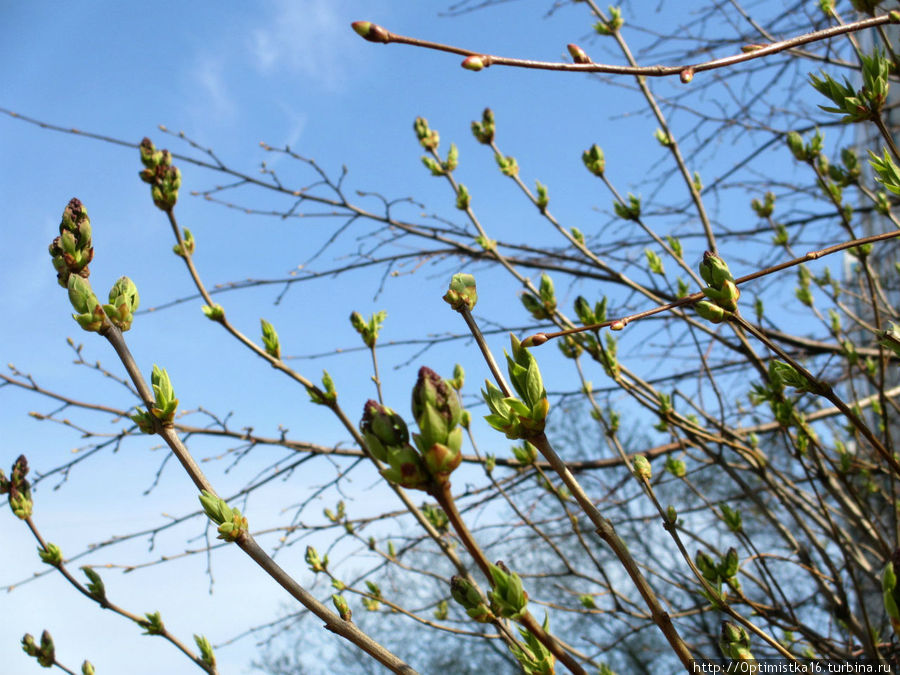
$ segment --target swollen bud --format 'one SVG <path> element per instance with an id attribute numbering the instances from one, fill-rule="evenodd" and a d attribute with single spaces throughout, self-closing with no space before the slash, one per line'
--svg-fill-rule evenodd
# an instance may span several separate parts
<path id="1" fill-rule="evenodd" d="M 471 311 L 477 302 L 477 293 L 475 280 L 474 276 L 470 274 L 459 273 L 452 276 L 447 294 L 446 292 L 442 299 L 449 304 L 454 310 L 459 311 L 466 310 Z"/>
<path id="2" fill-rule="evenodd" d="M 586 168 L 593 174 L 598 177 L 603 176 L 605 169 L 605 158 L 602 149 L 595 144 L 582 153 L 582 160 Z"/>
<path id="3" fill-rule="evenodd" d="M 376 24 L 366 21 L 355 21 L 351 25 L 355 32 L 368 41 L 386 44 L 390 42 L 390 33 L 382 27 Z"/>
<path id="4" fill-rule="evenodd" d="M 580 46 L 571 43 L 567 45 L 567 49 L 572 58 L 574 63 L 579 64 L 588 64 L 592 62 L 590 58 Z"/>
<path id="5" fill-rule="evenodd" d="M 473 71 L 479 71 L 490 66 L 491 62 L 489 57 L 485 55 L 472 55 L 463 60 L 461 66 L 465 69 Z"/>

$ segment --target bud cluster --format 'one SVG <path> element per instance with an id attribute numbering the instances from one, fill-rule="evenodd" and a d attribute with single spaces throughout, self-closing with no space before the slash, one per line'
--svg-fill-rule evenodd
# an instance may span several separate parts
<path id="1" fill-rule="evenodd" d="M 736 661 L 753 661 L 754 658 L 750 650 L 750 642 L 749 635 L 743 627 L 728 621 L 723 621 L 721 625 L 721 629 L 719 641 L 719 646 L 722 652 L 726 657 Z"/>
<path id="2" fill-rule="evenodd" d="M 448 482 L 450 474 L 459 466 L 461 459 L 462 430 L 460 426 L 462 411 L 456 394 L 450 384 L 429 368 L 421 367 L 412 395 L 412 411 L 420 432 L 411 436 L 415 447 L 409 443 L 410 436 L 406 425 L 401 416 L 371 399 L 365 405 L 360 427 L 370 452 L 377 459 L 389 465 L 380 472 L 387 480 L 404 488 L 431 491 Z"/>
<path id="3" fill-rule="evenodd" d="M 456 602 L 462 605 L 469 617 L 480 623 L 489 623 L 496 618 L 486 603 L 483 597 L 476 586 L 466 578 L 455 574 L 451 579 L 451 595 Z"/>
<path id="4" fill-rule="evenodd" d="M 174 395 L 174 391 L 166 370 L 154 365 L 151 377 L 151 383 L 154 394 L 154 403 L 147 412 L 139 411 L 130 417 L 144 433 L 155 433 L 156 423 L 171 424 L 178 406 L 178 400 Z"/>
<path id="5" fill-rule="evenodd" d="M 697 312 L 704 318 L 714 323 L 720 323 L 737 310 L 737 302 L 740 296 L 740 291 L 736 285 L 727 265 L 723 260 L 707 250 L 699 267 L 700 276 L 709 285 L 701 290 L 708 300 L 698 301 L 694 306 Z"/>
<path id="6" fill-rule="evenodd" d="M 248 534 L 248 522 L 238 508 L 229 508 L 226 502 L 214 494 L 204 490 L 199 497 L 202 507 L 209 518 L 218 525 L 218 538 L 228 542 L 233 542 Z"/>
<path id="7" fill-rule="evenodd" d="M 90 273 L 88 266 L 93 258 L 92 233 L 90 220 L 85 207 L 79 199 L 73 198 L 69 202 L 63 212 L 59 229 L 60 235 L 53 240 L 49 247 L 49 253 L 52 257 L 53 265 L 57 272 L 58 283 L 65 288 L 69 288 L 69 277 L 74 274 L 86 279 Z"/>
<path id="8" fill-rule="evenodd" d="M 447 292 L 442 299 L 446 302 L 456 311 L 461 311 L 464 309 L 471 311 L 475 306 L 477 302 L 477 293 L 476 284 L 474 276 L 470 274 L 460 273 L 453 275 Z"/>
<path id="9" fill-rule="evenodd" d="M 140 178 L 151 186 L 151 193 L 154 204 L 160 209 L 167 212 L 171 211 L 177 202 L 179 189 L 181 185 L 181 174 L 179 169 L 172 165 L 172 154 L 167 150 L 157 150 L 151 140 L 145 137 L 141 142 L 139 146 L 141 161 L 145 168 L 139 174 Z"/>
<path id="10" fill-rule="evenodd" d="M 475 121 L 471 122 L 471 130 L 476 139 L 481 143 L 489 146 L 493 141 L 495 133 L 495 122 L 493 113 L 490 108 L 485 108 L 483 112 L 481 122 Z"/>
<path id="11" fill-rule="evenodd" d="M 25 634 L 22 639 L 23 651 L 37 660 L 38 664 L 45 668 L 52 668 L 55 663 L 55 647 L 51 636 L 48 631 L 44 630 L 41 636 L 40 645 L 36 644 L 34 638 L 31 634 Z"/>
<path id="12" fill-rule="evenodd" d="M 27 460 L 24 455 L 20 455 L 13 464 L 9 479 L 0 469 L 0 494 L 6 494 L 12 511 L 15 516 L 23 520 L 31 516 L 33 509 L 33 504 L 29 481 L 25 478 L 29 470 Z"/>

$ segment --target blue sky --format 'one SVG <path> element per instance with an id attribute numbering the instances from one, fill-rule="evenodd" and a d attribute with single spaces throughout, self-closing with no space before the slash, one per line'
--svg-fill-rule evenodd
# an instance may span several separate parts
<path id="1" fill-rule="evenodd" d="M 518 158 L 524 180 L 549 183 L 553 211 L 565 223 L 586 229 L 608 223 L 609 197 L 581 166 L 580 153 L 594 142 L 602 144 L 619 190 L 635 189 L 665 153 L 652 138 L 656 124 L 633 113 L 641 107 L 633 91 L 601 85 L 586 77 L 496 68 L 474 75 L 461 69 L 455 56 L 405 47 L 367 44 L 350 30 L 350 21 L 369 18 L 396 32 L 496 53 L 560 60 L 568 42 L 582 42 L 591 32 L 587 12 L 573 5 L 545 18 L 546 2 L 524 2 L 451 18 L 438 15 L 445 3 L 344 0 L 306 0 L 240 4 L 160 2 L 140 5 L 99 0 L 91 3 L 3 3 L 0 33 L 0 106 L 47 122 L 137 142 L 147 134 L 160 146 L 191 154 L 190 149 L 157 130 L 160 123 L 211 148 L 228 164 L 252 174 L 264 159 L 283 176 L 305 185 L 311 175 L 285 158 L 267 155 L 258 144 L 288 145 L 336 176 L 346 164 L 348 189 L 422 201 L 404 212 L 458 218 L 446 186 L 423 170 L 411 122 L 420 114 L 461 150 L 460 179 L 472 188 L 474 204 L 494 237 L 523 237 L 536 246 L 553 239 L 468 131 L 486 105 L 496 112 L 500 146 Z M 85 343 L 84 357 L 120 372 L 105 342 L 76 328 L 46 252 L 68 199 L 79 196 L 93 219 L 96 254 L 92 277 L 99 294 L 123 273 L 136 280 L 145 308 L 193 293 L 162 215 L 152 206 L 135 151 L 45 130 L 0 115 L 0 193 L 4 206 L 5 261 L 0 271 L 6 320 L 0 326 L 0 356 L 50 389 L 119 406 L 132 404 L 120 387 L 75 365 L 66 337 Z M 347 435 L 305 401 L 306 396 L 255 361 L 202 318 L 197 300 L 139 318 L 128 339 L 146 374 L 154 362 L 168 367 L 184 408 L 203 407 L 272 435 L 280 422 L 303 438 L 336 442 Z M 384 339 L 400 340 L 461 331 L 459 320 L 438 300 L 455 268 L 428 264 L 387 280 L 376 300 L 381 277 L 360 273 L 298 286 L 275 308 L 272 288 L 222 295 L 231 319 L 255 336 L 260 315 L 273 320 L 289 355 L 320 354 L 359 345 L 346 319 L 350 312 L 390 311 Z M 146 496 L 165 451 L 146 439 L 84 463 L 58 491 L 52 478 L 37 491 L 36 518 L 46 537 L 73 553 L 107 537 L 153 526 L 196 508 L 194 490 L 174 465 L 165 468 L 159 487 Z M 273 616 L 288 599 L 235 549 L 214 553 L 215 594 L 209 595 L 203 555 L 127 575 L 104 573 L 111 597 L 134 612 L 160 610 L 168 627 L 185 639 L 200 631 L 218 644 Z M 16 647 L 22 633 L 50 629 L 57 641 L 57 654 L 73 668 L 89 657 L 101 672 L 188 672 L 183 657 L 77 595 L 52 574 L 5 594 L 0 649 L 10 675 L 34 672 L 36 666 Z M 242 214 L 189 195 L 220 183 L 222 177 L 182 164 L 184 184 L 177 214 L 198 239 L 197 263 L 209 284 L 247 278 L 282 278 L 303 263 L 332 233 L 330 220 L 290 221 Z M 28 418 L 28 410 L 52 411 L 46 400 L 8 388 L 0 390 L 0 465 L 6 470 L 21 451 L 43 472 L 67 460 L 72 450 L 86 443 L 70 430 Z M 354 415 L 373 392 L 366 386 L 368 355 L 356 352 L 295 364 L 312 379 L 328 368 Z M 27 579 L 39 566 L 24 525 L 0 513 L 0 584 Z M 85 560 L 127 564 L 179 551 L 203 529 L 195 523 L 159 540 L 151 553 L 146 538 Z M 387 403 L 404 409 L 419 361 L 407 364 L 409 352 L 384 351 Z M 428 351 L 428 363 L 447 376 L 457 360 L 467 364 L 470 395 L 486 374 L 470 344 L 458 342 Z M 279 521 L 278 507 L 299 501 L 308 485 L 297 478 L 273 486 L 254 503 L 258 523 Z M 273 460 L 272 455 L 250 458 L 226 475 L 222 461 L 209 470 L 223 495 L 238 489 Z M 524 323 L 527 316 L 504 294 L 483 285 L 481 311 Z M 256 650 L 252 637 L 219 650 L 223 672 L 243 672 Z M 298 545 L 282 559 L 304 584 L 310 581 Z M 357 245 L 352 232 L 345 246 L 315 264 L 325 270 Z M 267 196 L 247 194 L 245 203 L 284 207 Z M 222 448 L 197 442 L 198 456 L 212 456 Z M 583 288 L 557 289 L 568 306 Z M 664 28 L 671 17 L 659 12 L 646 19 Z M 683 85 L 668 81 L 653 84 L 666 94 Z M 377 210 L 377 199 L 361 197 L 361 203 Z M 499 354 L 506 338 L 491 339 Z"/>

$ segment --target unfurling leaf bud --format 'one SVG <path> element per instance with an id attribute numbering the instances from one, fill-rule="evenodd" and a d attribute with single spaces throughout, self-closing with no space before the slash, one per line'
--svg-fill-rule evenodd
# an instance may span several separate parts
<path id="1" fill-rule="evenodd" d="M 45 547 L 38 547 L 39 557 L 43 563 L 53 566 L 59 566 L 62 561 L 61 549 L 57 545 L 48 542 Z"/>
<path id="2" fill-rule="evenodd" d="M 480 143 L 488 145 L 493 141 L 495 132 L 495 123 L 493 113 L 489 107 L 484 109 L 481 122 L 473 121 L 471 127 L 473 134 Z"/>
<path id="3" fill-rule="evenodd" d="M 280 359 L 281 354 L 279 337 L 272 324 L 261 318 L 262 339 L 266 353 L 276 359 Z"/>
<path id="4" fill-rule="evenodd" d="M 516 620 L 527 612 L 528 595 L 523 589 L 521 578 L 515 573 L 508 570 L 499 560 L 497 564 L 489 564 L 492 581 L 492 589 L 488 594 L 493 612 L 500 616 Z"/>
<path id="5" fill-rule="evenodd" d="M 447 293 L 443 296 L 443 300 L 449 304 L 455 311 L 461 311 L 464 309 L 471 311 L 477 302 L 477 293 L 475 280 L 474 276 L 470 274 L 459 273 L 453 275 Z"/>
<path id="6" fill-rule="evenodd" d="M 129 330 L 133 320 L 133 316 L 139 305 L 139 296 L 136 286 L 130 278 L 123 276 L 114 284 L 109 293 L 109 303 L 103 306 L 103 309 L 113 324 L 123 331 Z"/>
<path id="7" fill-rule="evenodd" d="M 749 635 L 744 628 L 728 621 L 723 621 L 721 625 L 721 629 L 719 641 L 719 646 L 723 654 L 728 658 L 738 661 L 752 661 L 754 658 L 750 650 L 750 642 Z"/>
<path id="8" fill-rule="evenodd" d="M 207 638 L 205 636 L 194 634 L 194 639 L 200 651 L 201 659 L 207 666 L 213 667 L 216 665 L 216 661 L 213 649 Z"/>
<path id="9" fill-rule="evenodd" d="M 105 586 L 99 574 L 93 569 L 87 566 L 84 566 L 80 568 L 87 578 L 88 580 L 87 589 L 91 597 L 100 602 L 105 602 L 106 600 Z"/>
<path id="10" fill-rule="evenodd" d="M 586 168 L 593 174 L 599 177 L 604 175 L 605 167 L 605 158 L 602 150 L 595 144 L 582 153 L 582 160 Z"/>
<path id="11" fill-rule="evenodd" d="M 466 612 L 471 618 L 480 623 L 488 623 L 494 619 L 494 615 L 488 607 L 478 589 L 466 578 L 455 574 L 451 579 L 451 595 L 454 600 L 465 608 Z"/>
<path id="12" fill-rule="evenodd" d="M 205 512 L 210 519 L 218 525 L 218 538 L 228 542 L 233 542 L 245 536 L 248 531 L 248 523 L 247 518 L 243 516 L 238 508 L 229 508 L 226 502 L 214 494 L 204 490 L 199 498 Z"/>
<path id="13" fill-rule="evenodd" d="M 652 471 L 650 463 L 645 455 L 639 454 L 632 458 L 633 473 L 640 481 L 649 481 L 652 476 Z"/>
<path id="14" fill-rule="evenodd" d="M 78 275 L 73 274 L 68 277 L 68 293 L 70 302 L 77 313 L 72 315 L 75 320 L 84 330 L 95 332 L 99 331 L 103 325 L 106 318 L 104 311 L 92 290 L 89 282 L 84 278 Z"/>
<path id="15" fill-rule="evenodd" d="M 204 315 L 210 320 L 218 322 L 222 322 L 225 317 L 225 311 L 223 307 L 217 303 L 213 305 L 205 305 L 201 308 Z"/>
<path id="16" fill-rule="evenodd" d="M 417 117 L 414 122 L 414 130 L 421 145 L 426 149 L 436 151 L 439 145 L 439 135 L 438 131 L 430 129 L 427 120 L 421 117 Z"/>
<path id="17" fill-rule="evenodd" d="M 151 612 L 149 613 L 145 613 L 145 618 L 137 620 L 139 626 L 145 629 L 145 634 L 150 635 L 160 635 L 165 632 L 165 628 L 161 618 L 160 612 Z"/>

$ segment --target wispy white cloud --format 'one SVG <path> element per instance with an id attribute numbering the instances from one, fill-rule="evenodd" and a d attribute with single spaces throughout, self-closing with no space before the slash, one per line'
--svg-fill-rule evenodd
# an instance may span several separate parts
<path id="1" fill-rule="evenodd" d="M 267 75 L 280 71 L 297 73 L 309 78 L 330 91 L 340 90 L 350 64 L 350 55 L 346 52 L 349 33 L 345 15 L 339 10 L 344 3 L 336 0 L 279 0 L 269 5 L 273 9 L 266 18 L 265 25 L 249 31 L 249 45 L 255 66 L 260 73 Z"/>
<path id="2" fill-rule="evenodd" d="M 192 82 L 194 92 L 198 95 L 194 107 L 202 109 L 204 116 L 213 116 L 219 120 L 232 118 L 236 111 L 236 103 L 229 91 L 225 75 L 226 71 L 224 57 L 207 53 L 199 54 L 190 72 L 190 78 Z"/>

